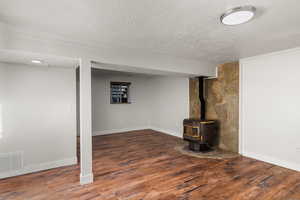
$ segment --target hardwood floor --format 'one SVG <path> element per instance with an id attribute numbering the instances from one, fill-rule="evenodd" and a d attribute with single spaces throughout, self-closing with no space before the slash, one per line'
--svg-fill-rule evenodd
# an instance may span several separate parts
<path id="1" fill-rule="evenodd" d="M 183 155 L 173 149 L 175 144 L 180 143 L 180 139 L 150 130 L 144 130 L 125 133 L 93 137 L 93 167 L 95 180 L 93 184 L 83 186 L 79 185 L 79 165 L 59 168 L 17 177 L 0 180 L 0 199 L 12 199 L 29 200 L 45 199 L 49 200 L 72 199 L 127 200 L 231 200 L 262 200 L 300 200 L 300 172 L 293 171 L 249 158 L 241 157 L 224 160 L 202 159 Z"/>

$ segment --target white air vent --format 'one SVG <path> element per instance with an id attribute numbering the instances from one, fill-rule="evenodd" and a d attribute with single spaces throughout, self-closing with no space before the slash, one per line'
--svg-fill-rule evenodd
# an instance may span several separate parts
<path id="1" fill-rule="evenodd" d="M 9 153 L 7 154 L 0 154 L 0 173 L 2 173 L 10 171 L 10 155 Z"/>
<path id="2" fill-rule="evenodd" d="M 23 152 L 12 152 L 8 153 L 4 153 L 0 154 L 0 174 L 4 174 L 11 173 L 15 171 L 20 170 L 23 168 Z"/>

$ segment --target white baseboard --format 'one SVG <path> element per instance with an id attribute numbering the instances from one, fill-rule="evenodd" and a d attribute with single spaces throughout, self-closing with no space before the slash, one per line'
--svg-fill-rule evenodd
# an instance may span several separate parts
<path id="1" fill-rule="evenodd" d="M 101 131 L 93 131 L 93 136 L 102 135 L 112 134 L 125 132 L 132 131 L 148 129 L 151 129 L 156 131 L 161 132 L 174 136 L 181 138 L 183 138 L 182 133 L 176 132 L 172 130 L 164 129 L 152 126 L 145 126 L 145 127 L 127 128 L 121 129 L 117 129 Z"/>
<path id="2" fill-rule="evenodd" d="M 156 127 L 150 127 L 151 130 L 152 128 L 152 130 L 165 133 L 179 138 L 183 138 L 182 133 L 176 132 L 172 130 L 164 129 Z"/>
<path id="3" fill-rule="evenodd" d="M 53 161 L 39 164 L 29 165 L 19 170 L 17 170 L 5 172 L 0 173 L 0 179 L 16 176 L 22 175 L 35 172 L 42 171 L 55 168 L 72 165 L 77 164 L 77 157 L 70 157 L 72 158 L 68 158 L 61 160 Z"/>
<path id="4" fill-rule="evenodd" d="M 98 131 L 93 131 L 93 136 L 102 135 L 112 134 L 125 132 L 139 130 L 150 129 L 150 127 L 134 127 L 136 128 L 131 128 L 115 129 L 110 130 Z"/>
<path id="5" fill-rule="evenodd" d="M 242 156 L 253 158 L 259 160 L 276 165 L 286 168 L 298 171 L 300 171 L 300 164 L 290 162 L 279 159 L 272 157 L 259 154 L 251 152 L 243 152 Z"/>
<path id="6" fill-rule="evenodd" d="M 93 173 L 89 173 L 91 174 L 84 175 L 80 174 L 80 184 L 83 185 L 88 184 L 93 182 Z"/>

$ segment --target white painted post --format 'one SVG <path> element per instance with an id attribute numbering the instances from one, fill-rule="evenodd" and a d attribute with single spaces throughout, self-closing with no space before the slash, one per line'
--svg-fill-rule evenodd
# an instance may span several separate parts
<path id="1" fill-rule="evenodd" d="M 80 62 L 80 163 L 81 168 L 80 171 L 80 184 L 87 184 L 93 182 L 92 161 L 92 124 L 91 95 L 91 61 L 86 59 L 81 59 Z"/>

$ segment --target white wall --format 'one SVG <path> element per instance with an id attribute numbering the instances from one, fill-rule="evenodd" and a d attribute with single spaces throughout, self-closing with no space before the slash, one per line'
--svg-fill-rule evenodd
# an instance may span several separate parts
<path id="1" fill-rule="evenodd" d="M 101 72 L 92 72 L 92 116 L 93 135 L 99 135 L 132 130 L 145 129 L 149 127 L 149 118 L 150 114 L 149 103 L 149 89 L 148 85 L 149 81 L 149 77 L 138 75 L 140 76 L 131 76 L 119 74 L 117 75 L 110 74 L 106 74 L 102 75 Z M 112 81 L 131 82 L 130 90 L 130 94 L 131 104 L 110 104 L 110 82 Z"/>
<path id="2" fill-rule="evenodd" d="M 300 97 L 299 89 L 300 83 L 300 48 L 265 55 L 242 59 L 241 62 L 241 142 L 240 150 L 243 155 L 255 158 L 300 171 Z"/>
<path id="3" fill-rule="evenodd" d="M 93 135 L 99 135 L 113 133 L 132 130 L 144 129 L 149 128 L 167 133 L 175 136 L 182 137 L 182 123 L 183 119 L 188 117 L 189 107 L 189 91 L 188 78 L 179 77 L 135 75 L 104 75 L 100 73 L 94 73 L 92 77 L 93 121 Z M 131 104 L 110 104 L 110 81 L 118 81 L 131 82 L 130 90 Z"/>
<path id="4" fill-rule="evenodd" d="M 0 141 L 0 173 L 0 177 L 10 176 L 76 163 L 76 90 L 75 69 L 67 68 L 57 68 L 32 66 L 0 63 L 0 104 L 2 108 L 1 116 L 2 131 Z"/>
<path id="5" fill-rule="evenodd" d="M 158 130 L 178 137 L 182 137 L 183 131 L 183 119 L 188 118 L 189 116 L 189 79 L 181 77 L 156 77 L 151 80 L 151 89 L 152 95 L 150 104 L 151 112 L 151 125 L 152 129 Z"/>

